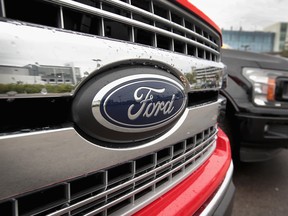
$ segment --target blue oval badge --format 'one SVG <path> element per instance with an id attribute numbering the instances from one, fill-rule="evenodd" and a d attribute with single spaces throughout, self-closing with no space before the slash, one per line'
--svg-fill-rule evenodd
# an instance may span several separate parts
<path id="1" fill-rule="evenodd" d="M 124 131 L 135 132 L 140 132 L 152 130 L 162 127 L 178 117 L 185 107 L 186 99 L 183 86 L 174 80 L 166 76 L 149 74 L 142 74 L 140 75 L 133 75 L 118 79 L 108 84 L 97 93 L 92 102 L 92 112 L 97 121 L 105 127 L 117 131 L 126 132 Z"/>

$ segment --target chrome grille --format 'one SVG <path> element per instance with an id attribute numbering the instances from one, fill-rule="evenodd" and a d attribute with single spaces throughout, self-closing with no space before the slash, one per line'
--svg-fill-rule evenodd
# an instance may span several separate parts
<path id="1" fill-rule="evenodd" d="M 190 13 L 187 12 L 166 1 L 154 0 L 101 0 L 79 0 L 75 1 L 67 0 L 47 0 L 43 1 L 37 0 L 28 0 L 24 1 L 12 0 L 1 0 L 2 16 L 12 19 L 70 30 L 117 39 L 129 42 L 142 44 L 188 55 L 194 56 L 198 58 L 219 62 L 220 52 L 220 39 L 218 34 L 206 24 Z M 17 11 L 13 8 L 21 6 L 21 12 Z M 41 15 L 42 12 L 45 16 Z"/>
<path id="2" fill-rule="evenodd" d="M 168 147 L 147 155 L 110 168 L 92 173 L 51 186 L 32 193 L 13 198 L 0 204 L 0 212 L 4 215 L 42 215 L 46 214 L 57 215 L 63 215 L 67 214 L 72 215 L 114 215 L 131 214 L 166 192 L 190 174 L 206 160 L 212 153 L 215 148 L 217 127 L 210 127 L 194 136 Z"/>
<path id="3" fill-rule="evenodd" d="M 211 79 L 216 77 L 214 76 L 220 76 L 219 72 L 220 70 L 216 68 L 212 67 L 207 67 L 209 68 L 204 68 L 198 69 L 194 72 L 196 72 L 196 79 Z"/>
<path id="4" fill-rule="evenodd" d="M 196 73 L 195 79 L 196 77 L 196 83 L 201 83 L 208 87 L 212 88 L 213 87 L 215 88 L 220 85 L 216 82 L 221 82 L 221 86 L 223 81 L 222 78 L 222 71 L 213 67 L 208 67 L 206 68 L 200 68 L 195 70 L 195 75 Z"/>

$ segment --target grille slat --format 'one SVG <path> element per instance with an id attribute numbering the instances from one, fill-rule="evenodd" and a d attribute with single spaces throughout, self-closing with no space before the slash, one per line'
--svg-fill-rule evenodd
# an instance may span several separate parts
<path id="1" fill-rule="evenodd" d="M 10 215 L 15 211 L 21 215 L 33 211 L 33 213 L 48 212 L 52 215 L 74 214 L 83 213 L 90 215 L 99 214 L 97 213 L 105 214 L 106 211 L 115 213 L 119 209 L 133 205 L 140 200 L 149 197 L 150 193 L 160 193 L 161 190 L 170 188 L 177 183 L 177 178 L 191 173 L 212 153 L 215 146 L 215 142 L 217 130 L 216 127 L 210 127 L 203 131 L 188 139 L 153 153 L 106 170 L 94 173 L 56 185 L 51 188 L 46 188 L 39 192 L 22 196 L 0 204 L 0 209 L 4 209 Z M 34 202 L 33 206 L 29 206 L 32 198 L 42 196 L 46 192 L 50 197 L 44 197 L 39 206 Z M 53 205 L 53 202 L 50 203 L 51 197 L 55 200 L 60 200 Z M 18 210 L 14 208 L 17 202 Z M 51 209 L 55 209 L 54 213 L 50 211 Z M 46 204 L 45 200 L 49 201 Z"/>
<path id="2" fill-rule="evenodd" d="M 2 5 L 3 14 L 7 14 L 6 18 L 18 19 L 22 21 L 50 26 L 97 35 L 105 37 L 109 37 L 121 40 L 143 44 L 179 53 L 191 55 L 203 59 L 215 61 L 219 61 L 220 53 L 220 40 L 219 35 L 213 31 L 208 32 L 202 30 L 203 26 L 210 29 L 207 25 L 201 22 L 195 17 L 186 13 L 181 13 L 186 15 L 181 18 L 177 14 L 180 12 L 174 11 L 175 7 L 169 6 L 169 3 L 148 0 L 144 2 L 148 5 L 147 11 L 143 9 L 135 3 L 119 1 L 113 0 L 103 0 L 98 3 L 92 4 L 86 1 L 80 0 L 76 1 L 66 0 L 45 0 L 45 5 L 49 4 L 58 9 L 50 9 L 54 12 L 49 13 L 49 19 L 55 21 L 51 22 L 47 19 L 39 20 L 38 16 L 32 16 L 33 12 L 31 9 L 23 10 L 20 15 L 14 13 L 10 16 L 15 0 L 8 0 L 11 1 L 5 9 Z M 146 32 L 146 35 L 151 35 L 148 40 L 136 40 L 137 37 L 135 28 Z M 40 4 L 41 0 L 28 0 L 31 6 L 37 4 L 43 10 L 44 6 Z M 78 13 L 78 20 L 72 19 L 65 14 Z M 163 15 L 163 11 L 158 8 L 164 8 L 167 12 L 167 16 Z M 164 45 L 158 41 L 163 41 L 164 37 L 168 42 Z M 118 32 L 116 36 L 110 32 Z M 190 50 L 192 46 L 196 50 Z M 124 38 L 123 33 L 127 34 Z M 33 11 L 37 10 L 37 6 Z M 120 35 L 119 31 L 123 32 Z"/>
<path id="3" fill-rule="evenodd" d="M 160 29 L 148 24 L 127 18 L 127 17 L 120 16 L 113 13 L 96 8 L 79 3 L 70 1 L 63 0 L 59 0 L 59 2 L 63 6 L 68 7 L 75 10 L 76 9 L 80 10 L 87 13 L 100 16 L 106 18 L 111 19 L 115 21 L 120 22 L 131 25 L 131 26 L 135 26 L 139 28 L 144 29 L 148 31 L 158 33 L 158 34 L 166 36 L 170 38 L 177 39 L 179 40 L 198 47 L 211 52 L 215 54 L 219 54 L 219 52 L 196 41 L 193 41 L 186 38 L 177 34 L 161 29 Z M 201 38 L 202 40 L 206 40 L 206 38 L 202 37 L 202 36 L 191 31 L 190 33 L 194 36 Z M 180 28 L 180 25 L 174 24 L 176 23 L 171 23 L 168 21 L 169 25 L 174 28 Z M 185 29 L 188 31 L 190 30 Z"/>
<path id="4" fill-rule="evenodd" d="M 165 168 L 161 167 L 160 174 L 158 174 L 158 178 L 151 181 L 141 187 L 126 195 L 118 199 L 113 201 L 114 203 L 104 206 L 100 210 L 100 208 L 87 214 L 87 216 L 89 215 L 93 215 L 100 212 L 103 209 L 108 208 L 116 203 L 117 203 L 121 202 L 129 197 L 133 196 L 133 195 L 137 194 L 153 185 L 156 185 L 156 187 L 160 187 L 164 184 L 169 181 L 169 178 L 167 177 L 171 176 L 172 171 L 171 173 L 168 163 L 167 165 L 166 163 Z M 179 166 L 173 170 L 173 173 L 177 173 L 178 170 L 182 169 L 182 167 L 196 160 L 197 159 L 198 160 L 201 156 L 202 152 L 198 152 L 196 155 L 190 158 L 180 166 Z M 206 146 L 204 150 L 205 151 L 212 146 Z M 187 156 L 187 153 L 184 155 Z M 166 169 L 166 174 L 165 172 Z"/>
<path id="5" fill-rule="evenodd" d="M 109 0 L 102 0 L 105 2 L 112 4 L 117 7 L 119 7 L 123 9 L 129 10 L 132 12 L 140 14 L 143 16 L 149 17 L 151 19 L 155 21 L 157 21 L 167 25 L 174 29 L 176 29 L 190 34 L 200 39 L 204 42 L 212 43 L 210 44 L 217 49 L 218 45 L 212 41 L 207 38 L 207 35 L 206 37 L 201 34 L 195 33 L 196 32 L 184 27 L 183 22 L 181 26 L 180 23 L 174 22 L 172 18 L 172 15 L 170 11 L 168 11 L 169 15 L 169 19 L 166 19 L 160 16 L 155 15 L 153 10 L 151 8 L 150 11 L 152 12 L 149 12 L 139 8 L 132 5 L 127 4 L 121 1 Z M 150 3 L 153 5 L 153 4 L 151 1 Z"/>

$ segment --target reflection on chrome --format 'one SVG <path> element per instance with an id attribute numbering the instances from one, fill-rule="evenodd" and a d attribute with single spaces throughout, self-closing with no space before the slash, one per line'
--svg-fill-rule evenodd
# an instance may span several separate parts
<path id="1" fill-rule="evenodd" d="M 221 87 L 221 83 L 220 76 L 225 66 L 219 62 L 213 62 L 195 57 L 167 51 L 153 47 L 143 46 L 133 43 L 124 43 L 121 41 L 102 37 L 79 34 L 71 34 L 71 32 L 29 24 L 19 23 L 8 21 L 4 22 L 0 21 L 0 38 L 1 42 L 0 47 L 0 75 L 0 97 L 15 96 L 27 96 L 30 94 L 36 94 L 48 96 L 55 93 L 66 94 L 74 90 L 75 86 L 83 81 L 88 76 L 92 73 L 97 73 L 104 67 L 111 65 L 112 63 L 125 61 L 133 64 L 134 60 L 147 61 L 150 65 L 157 64 L 157 62 L 165 62 L 172 70 L 175 76 L 184 83 L 190 83 L 190 91 L 194 89 L 208 89 Z"/>
<path id="2" fill-rule="evenodd" d="M 61 93 L 70 92 L 74 89 L 74 85 L 80 82 L 81 78 L 80 74 L 80 70 L 78 67 L 66 66 L 55 66 L 47 65 L 29 64 L 22 67 L 16 66 L 0 66 L 0 94 L 7 94 L 9 97 L 14 91 L 14 95 L 19 94 L 25 94 L 40 93 L 45 96 L 48 93 Z"/>
<path id="3" fill-rule="evenodd" d="M 224 73 L 223 69 L 218 68 L 214 67 L 208 67 L 200 68 L 192 67 L 191 70 L 191 72 L 185 73 L 185 76 L 189 82 L 192 90 L 195 89 L 217 88 L 221 88 L 222 84 L 222 77 Z"/>
<path id="4" fill-rule="evenodd" d="M 85 77 L 90 74 L 86 71 L 81 77 L 80 68 L 68 65 L 66 66 L 38 65 L 40 64 L 29 64 L 22 67 L 16 66 L 0 66 L 0 94 L 4 94 L 11 96 L 17 94 L 31 94 L 40 93 L 45 96 L 48 93 L 63 93 L 72 92 L 76 85 Z M 223 69 L 215 67 L 208 67 L 200 68 L 192 67 L 191 72 L 187 72 L 184 74 L 190 85 L 190 89 L 221 88 Z"/>
<path id="5" fill-rule="evenodd" d="M 30 64 L 22 67 L 10 66 L 0 66 L 1 79 L 1 83 L 6 84 L 12 83 L 21 84 L 60 84 L 64 83 L 69 84 L 76 84 L 80 79 L 80 73 L 79 68 L 75 67 L 67 66 L 60 66 L 42 65 Z"/>

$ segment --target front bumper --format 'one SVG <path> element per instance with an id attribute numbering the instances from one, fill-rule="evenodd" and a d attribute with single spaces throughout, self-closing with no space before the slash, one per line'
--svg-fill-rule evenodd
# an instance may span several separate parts
<path id="1" fill-rule="evenodd" d="M 155 201 L 138 212 L 134 215 L 140 216 L 149 215 L 230 215 L 232 210 L 235 188 L 232 181 L 233 165 L 231 160 L 229 139 L 228 139 L 221 129 L 219 130 L 216 150 L 206 162 L 194 173 L 174 188 Z"/>
<path id="2" fill-rule="evenodd" d="M 250 114 L 237 114 L 236 116 L 238 121 L 239 129 L 239 136 L 241 140 L 240 155 L 241 161 L 251 162 L 254 161 L 261 161 L 266 160 L 272 158 L 281 151 L 282 148 L 288 148 L 288 133 L 287 135 L 288 127 L 288 117 L 282 116 L 262 116 Z"/>
<path id="3" fill-rule="evenodd" d="M 282 116 L 272 117 L 274 116 L 261 116 L 250 114 L 236 114 L 239 123 L 240 135 L 242 141 L 242 145 L 248 147 L 287 147 L 288 145 L 288 133 L 287 135 L 288 127 L 288 117 Z"/>

